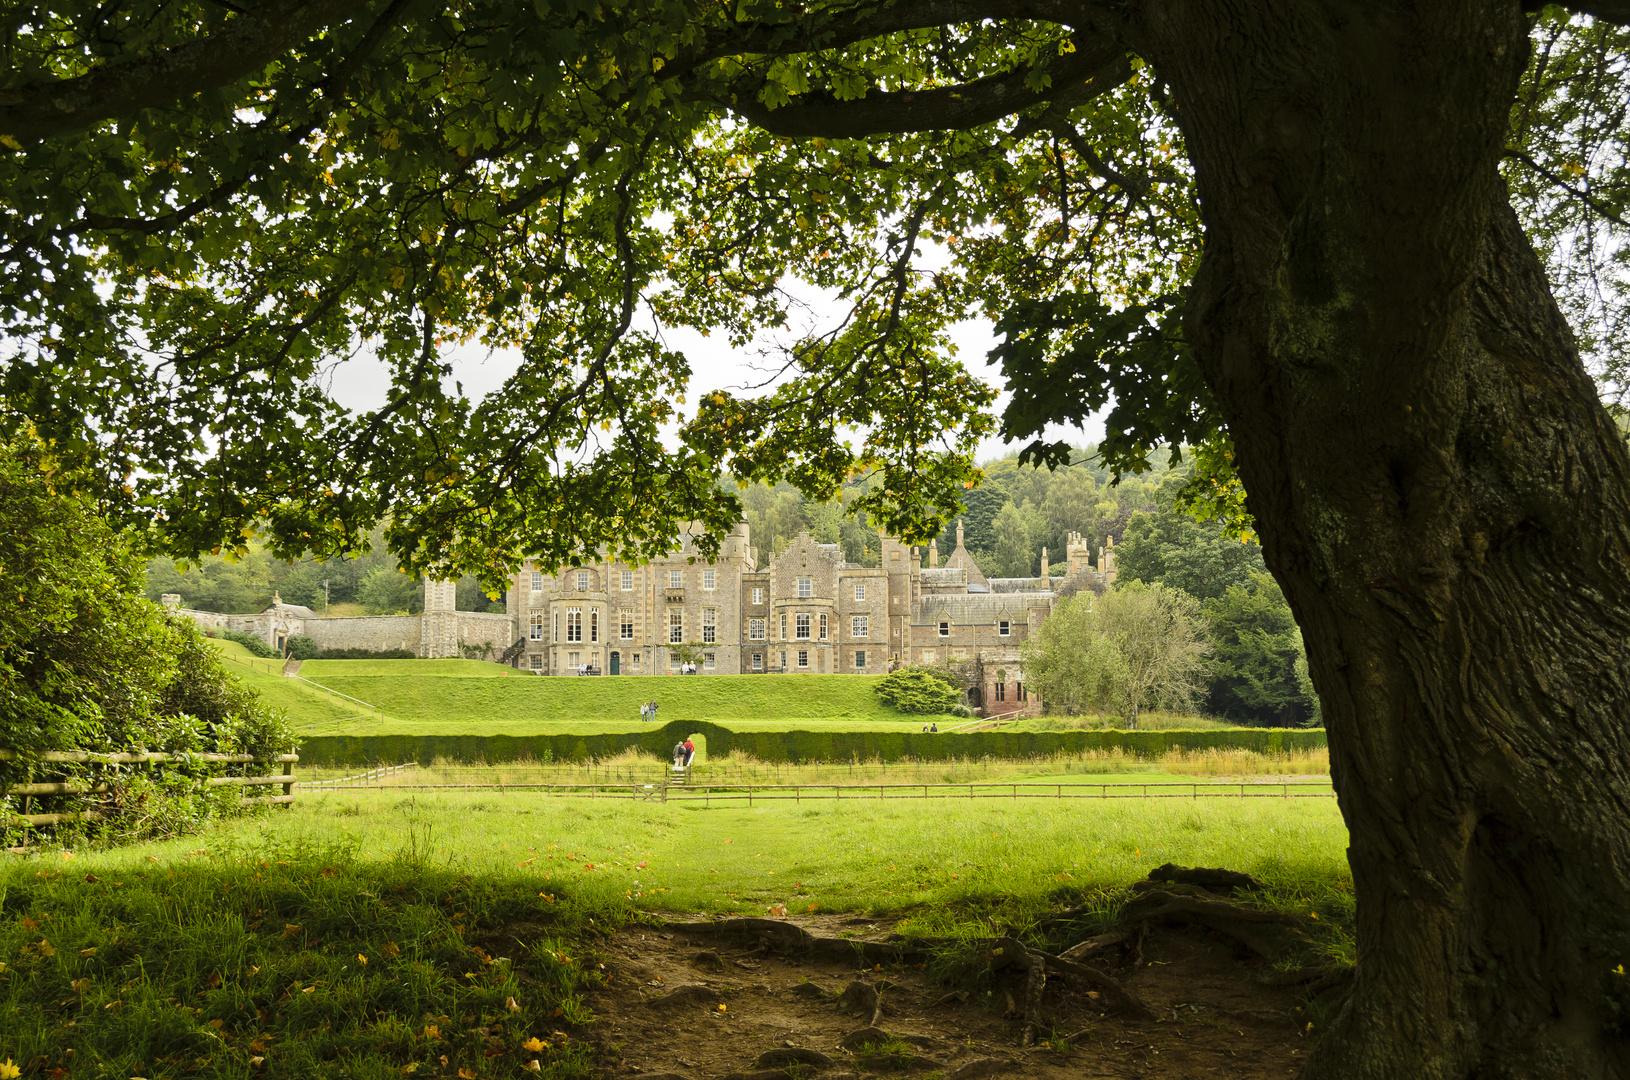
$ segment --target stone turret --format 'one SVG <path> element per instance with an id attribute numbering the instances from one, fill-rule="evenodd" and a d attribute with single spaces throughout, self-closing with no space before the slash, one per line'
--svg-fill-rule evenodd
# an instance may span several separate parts
<path id="1" fill-rule="evenodd" d="M 928 550 L 929 568 L 938 568 L 939 564 L 939 555 L 937 547 L 937 539 L 931 539 Z"/>
<path id="2" fill-rule="evenodd" d="M 1041 550 L 1040 573 L 1040 579 L 1045 583 L 1050 582 L 1050 572 L 1047 547 L 1043 546 Z"/>
<path id="3" fill-rule="evenodd" d="M 1114 536 L 1109 534 L 1106 538 L 1106 542 L 1101 556 L 1099 570 L 1108 585 L 1112 585 L 1117 575 L 1115 565 Z"/>
<path id="4" fill-rule="evenodd" d="M 460 655 L 456 603 L 456 582 L 452 580 L 425 579 L 424 587 L 425 599 L 421 625 L 420 655 L 424 658 L 456 658 Z"/>

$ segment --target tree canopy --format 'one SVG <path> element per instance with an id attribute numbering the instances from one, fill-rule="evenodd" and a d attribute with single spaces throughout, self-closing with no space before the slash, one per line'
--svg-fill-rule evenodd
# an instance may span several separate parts
<path id="1" fill-rule="evenodd" d="M 681 520 L 704 522 L 703 553 L 740 515 L 729 480 L 787 481 L 823 504 L 856 472 L 878 477 L 858 505 L 878 527 L 926 540 L 978 474 L 970 459 L 995 395 L 952 356 L 946 327 L 974 311 L 993 318 L 1010 399 L 1000 430 L 1045 465 L 1069 452 L 1044 431 L 1109 405 L 1102 459 L 1119 473 L 1142 471 L 1154 446 L 1190 446 L 1197 466 L 1181 502 L 1239 532 L 1252 523 L 1303 632 L 1350 833 L 1361 962 L 1349 1001 L 1307 1065 L 1311 1077 L 1604 1076 L 1630 1068 L 1621 1021 L 1599 1020 L 1630 942 L 1630 771 L 1630 456 L 1589 375 L 1617 379 L 1625 189 L 1625 0 L 1586 0 L 1533 12 L 1514 0 L 1440 0 L 1434 4 L 885 0 L 709 5 L 676 0 L 424 3 L 420 0 L 140 0 L 111 4 L 7 5 L 0 104 L 0 314 L 5 422 L 35 426 L 108 508 L 170 554 L 239 549 L 257 528 L 280 556 L 344 551 L 389 513 L 386 541 L 412 571 L 500 573 L 525 553 L 555 564 L 595 550 L 634 559 L 666 547 Z M 756 393 L 697 387 L 667 332 L 686 326 L 737 343 L 793 320 L 796 280 L 844 305 L 836 325 L 788 335 L 780 378 Z M 353 416 L 328 391 L 333 366 L 362 353 L 389 371 L 385 405 Z M 502 390 L 475 401 L 459 387 L 456 350 L 513 349 L 520 363 Z"/>

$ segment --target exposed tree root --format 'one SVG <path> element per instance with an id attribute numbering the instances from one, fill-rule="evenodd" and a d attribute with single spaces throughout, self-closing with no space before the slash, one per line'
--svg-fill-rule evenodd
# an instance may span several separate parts
<path id="1" fill-rule="evenodd" d="M 1268 959 L 1276 959 L 1289 949 L 1309 943 L 1305 930 L 1309 922 L 1298 916 L 1244 907 L 1221 901 L 1151 889 L 1128 905 L 1122 915 L 1127 922 L 1173 921 L 1198 923 L 1237 939 L 1249 948 Z"/>
<path id="2" fill-rule="evenodd" d="M 755 936 L 769 947 L 783 951 L 799 951 L 854 958 L 871 962 L 888 962 L 924 956 L 926 951 L 922 944 L 907 944 L 904 940 L 880 942 L 864 941 L 816 935 L 793 923 L 775 919 L 748 917 L 699 922 L 665 924 L 668 930 L 696 934 L 738 934 Z"/>

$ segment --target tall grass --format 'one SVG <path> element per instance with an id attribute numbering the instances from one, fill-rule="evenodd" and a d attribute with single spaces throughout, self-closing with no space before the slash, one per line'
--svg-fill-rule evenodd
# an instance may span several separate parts
<path id="1" fill-rule="evenodd" d="M 854 762 L 839 764 L 766 762 L 738 750 L 719 758 L 698 758 L 687 779 L 691 785 L 796 785 L 959 784 L 1031 777 L 1106 775 L 1160 779 L 1175 776 L 1240 777 L 1328 776 L 1328 751 L 1324 749 L 1271 754 L 1242 750 L 1172 750 L 1162 755 L 1142 756 L 1113 747 L 1038 759 L 964 759 L 944 761 Z M 671 761 L 633 747 L 611 758 L 589 763 L 517 761 L 490 765 L 462 763 L 443 758 L 408 770 L 354 781 L 357 785 L 396 789 L 429 787 L 559 785 L 660 785 L 668 782 Z M 301 775 L 306 781 L 332 781 L 366 773 L 361 768 L 303 768 Z"/>

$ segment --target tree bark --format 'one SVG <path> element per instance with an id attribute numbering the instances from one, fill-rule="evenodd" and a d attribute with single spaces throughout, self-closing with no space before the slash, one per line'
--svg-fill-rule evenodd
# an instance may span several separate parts
<path id="1" fill-rule="evenodd" d="M 1279 0 L 1151 2 L 1132 6 L 1120 31 L 1170 86 L 1200 184 L 1206 247 L 1191 299 L 1189 334 L 1230 429 L 1266 554 L 1302 626 L 1330 737 L 1332 774 L 1351 837 L 1359 958 L 1352 997 L 1313 1054 L 1304 1075 L 1317 1079 L 1630 1077 L 1630 987 L 1620 965 L 1630 964 L 1630 456 L 1599 402 L 1497 173 L 1510 104 L 1526 58 L 1526 25 L 1517 4 L 1444 0 L 1412 5 Z"/>

